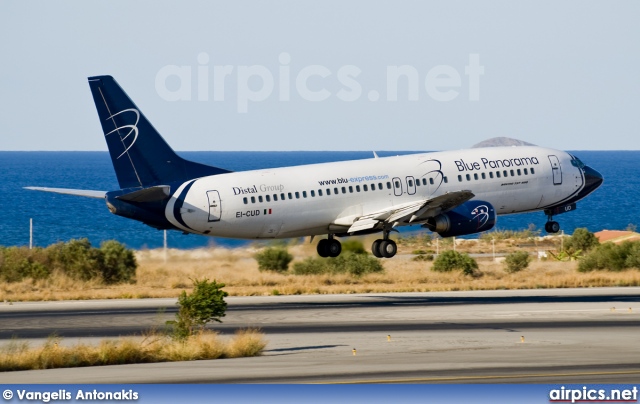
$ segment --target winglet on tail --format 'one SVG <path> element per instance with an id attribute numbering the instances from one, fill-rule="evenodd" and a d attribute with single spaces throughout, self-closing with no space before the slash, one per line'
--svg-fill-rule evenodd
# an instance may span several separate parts
<path id="1" fill-rule="evenodd" d="M 108 76 L 96 76 L 88 78 L 89 83 L 119 184 L 121 188 L 144 188 L 152 186 L 168 184 L 200 177 L 231 172 L 224 169 L 193 162 L 183 159 L 176 154 L 112 77 Z"/>

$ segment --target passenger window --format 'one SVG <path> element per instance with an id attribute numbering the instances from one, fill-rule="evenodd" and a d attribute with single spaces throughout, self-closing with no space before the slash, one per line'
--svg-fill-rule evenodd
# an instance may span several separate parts
<path id="1" fill-rule="evenodd" d="M 391 189 L 391 183 L 389 182 L 387 182 L 387 189 Z"/>
<path id="2" fill-rule="evenodd" d="M 349 193 L 353 193 L 353 187 L 351 186 L 347 187 L 349 188 Z"/>
<path id="3" fill-rule="evenodd" d="M 462 182 L 462 175 L 458 175 L 458 178 L 459 182 Z"/>
<path id="4" fill-rule="evenodd" d="M 503 176 L 506 177 L 508 177 L 508 173 L 507 170 L 504 170 L 503 172 Z"/>
<path id="5" fill-rule="evenodd" d="M 422 181 L 423 185 L 427 185 L 427 181 L 426 178 L 422 178 Z M 433 185 L 433 178 L 430 178 L 429 180 L 432 185 Z"/>
<path id="6" fill-rule="evenodd" d="M 328 187 L 326 190 L 327 196 L 330 196 L 331 195 L 331 191 Z"/>
<path id="7" fill-rule="evenodd" d="M 494 177 L 493 172 L 489 172 L 489 176 L 492 180 Z"/>
<path id="8" fill-rule="evenodd" d="M 486 175 L 483 171 L 483 173 L 481 173 L 481 177 L 483 180 L 486 179 Z"/>
<path id="9" fill-rule="evenodd" d="M 443 178 L 443 182 L 446 183 L 448 183 L 448 177 L 444 176 Z"/>
<path id="10" fill-rule="evenodd" d="M 285 199 L 285 195 L 286 194 L 282 193 L 281 193 L 280 197 L 281 195 L 281 200 L 283 200 L 283 202 L 286 198 Z"/>
<path id="11" fill-rule="evenodd" d="M 345 194 L 346 194 L 346 188 L 344 187 L 340 188 L 342 189 L 342 193 Z"/>
<path id="12" fill-rule="evenodd" d="M 315 197 L 315 192 L 316 191 L 312 190 L 310 192 L 311 197 Z"/>
<path id="13" fill-rule="evenodd" d="M 334 194 L 337 195 L 339 194 L 339 191 L 337 187 L 335 188 L 334 189 Z"/>
<path id="14" fill-rule="evenodd" d="M 271 200 L 270 195 L 267 195 L 265 196 L 266 202 L 270 202 Z"/>
<path id="15" fill-rule="evenodd" d="M 263 198 L 260 194 L 260 196 L 258 196 L 258 200 L 261 204 L 263 202 Z"/>
<path id="16" fill-rule="evenodd" d="M 295 195 L 296 199 L 299 199 L 300 197 L 299 191 L 298 193 L 296 190 Z"/>
<path id="17" fill-rule="evenodd" d="M 478 180 L 478 174 L 476 173 L 474 173 L 474 180 Z"/>
<path id="18" fill-rule="evenodd" d="M 273 195 L 273 200 L 276 201 L 278 201 L 278 195 L 276 194 Z"/>
<path id="19" fill-rule="evenodd" d="M 535 174 L 534 168 L 532 166 L 531 171 L 532 176 L 534 174 Z"/>
<path id="20" fill-rule="evenodd" d="M 318 190 L 318 195 L 319 197 L 323 196 L 323 193 L 321 189 Z"/>
<path id="21" fill-rule="evenodd" d="M 246 204 L 248 204 L 248 200 L 247 197 L 244 197 L 243 199 L 243 203 Z"/>
<path id="22" fill-rule="evenodd" d="M 408 186 L 411 187 L 413 187 L 413 181 L 411 180 L 408 181 Z"/>
<path id="23" fill-rule="evenodd" d="M 288 198 L 291 199 L 293 199 L 292 194 L 290 191 L 288 194 Z"/>
<path id="24" fill-rule="evenodd" d="M 466 180 L 469 181 L 470 181 L 470 174 L 466 174 Z"/>
<path id="25" fill-rule="evenodd" d="M 417 179 L 416 182 L 416 187 L 420 186 L 420 179 Z"/>
<path id="26" fill-rule="evenodd" d="M 360 187 L 358 184 L 356 187 L 356 192 L 360 192 Z"/>
<path id="27" fill-rule="evenodd" d="M 510 170 L 510 175 L 513 176 L 514 176 L 514 170 Z"/>
<path id="28" fill-rule="evenodd" d="M 498 170 L 496 173 L 496 176 L 497 178 L 501 178 L 501 174 Z"/>
<path id="29" fill-rule="evenodd" d="M 308 192 L 304 191 L 302 192 L 303 198 L 307 198 L 307 193 Z"/>
<path id="30" fill-rule="evenodd" d="M 524 175 L 528 175 L 528 169 L 526 168 L 524 168 Z"/>
<path id="31" fill-rule="evenodd" d="M 519 169 L 517 169 L 517 175 L 520 176 L 521 174 L 521 170 Z"/>
<path id="32" fill-rule="evenodd" d="M 368 191 L 368 187 L 365 183 L 363 186 L 363 191 L 366 192 Z"/>
<path id="33" fill-rule="evenodd" d="M 383 186 L 382 183 L 378 183 L 378 188 L 379 190 L 383 190 Z"/>
<path id="34" fill-rule="evenodd" d="M 433 178 L 429 178 L 429 181 L 430 185 L 434 185 L 434 180 Z M 425 181 L 424 178 L 423 181 Z"/>
<path id="35" fill-rule="evenodd" d="M 256 203 L 256 200 L 254 196 L 253 197 L 252 195 L 251 200 L 252 203 Z"/>

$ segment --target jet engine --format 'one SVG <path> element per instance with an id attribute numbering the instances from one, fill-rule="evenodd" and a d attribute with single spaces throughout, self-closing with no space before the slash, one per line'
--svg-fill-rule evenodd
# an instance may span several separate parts
<path id="1" fill-rule="evenodd" d="M 436 232 L 442 237 L 447 237 L 465 235 L 482 232 L 493 228 L 496 222 L 496 215 L 494 207 L 489 202 L 474 200 L 468 201 L 445 213 L 440 214 L 428 220 L 423 226 L 429 228 L 431 231 Z"/>

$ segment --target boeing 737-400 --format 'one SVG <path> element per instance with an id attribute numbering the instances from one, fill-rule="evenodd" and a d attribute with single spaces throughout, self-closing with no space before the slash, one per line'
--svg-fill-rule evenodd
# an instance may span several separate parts
<path id="1" fill-rule="evenodd" d="M 480 148 L 379 158 L 375 154 L 369 159 L 237 172 L 185 160 L 175 153 L 111 76 L 96 76 L 88 79 L 120 188 L 110 192 L 36 187 L 30 189 L 106 199 L 107 208 L 114 214 L 139 221 L 158 229 L 171 229 L 208 236 L 249 239 L 285 238 L 328 235 L 317 243 L 318 254 L 323 257 L 337 257 L 341 251 L 341 243 L 335 238 L 372 233 L 383 233 L 372 245 L 372 252 L 376 257 L 392 258 L 398 248 L 389 235 L 394 228 L 410 225 L 420 225 L 444 237 L 473 234 L 493 228 L 499 215 L 543 210 L 548 219 L 544 228 L 550 233 L 557 233 L 560 227 L 552 216 L 574 210 L 578 201 L 584 198 L 601 185 L 603 178 L 598 172 L 582 163 L 576 156 L 563 151 L 533 146 Z"/>

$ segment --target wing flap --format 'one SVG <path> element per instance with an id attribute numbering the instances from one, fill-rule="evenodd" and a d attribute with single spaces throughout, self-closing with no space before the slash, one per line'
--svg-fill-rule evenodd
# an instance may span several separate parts
<path id="1" fill-rule="evenodd" d="M 379 220 L 371 218 L 367 218 L 369 219 L 362 219 L 358 220 L 348 229 L 347 233 L 352 233 L 373 228 L 379 223 Z"/>
<path id="2" fill-rule="evenodd" d="M 50 192 L 55 193 L 64 194 L 94 198 L 102 199 L 106 196 L 106 191 L 88 190 L 69 189 L 63 188 L 36 187 L 24 187 L 24 189 L 46 192 Z"/>

